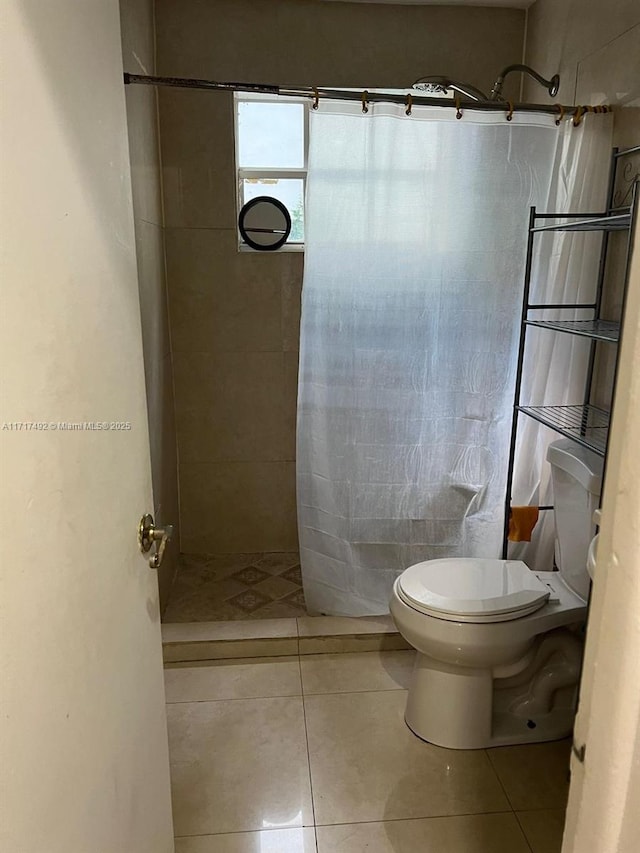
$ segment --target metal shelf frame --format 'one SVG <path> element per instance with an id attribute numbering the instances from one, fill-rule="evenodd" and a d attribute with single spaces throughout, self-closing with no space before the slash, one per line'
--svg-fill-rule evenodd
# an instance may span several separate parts
<path id="1" fill-rule="evenodd" d="M 606 464 L 609 422 L 614 403 L 618 370 L 617 357 L 611 391 L 609 412 L 591 404 L 594 371 L 598 344 L 616 346 L 622 338 L 633 232 L 640 202 L 640 181 L 637 174 L 632 180 L 623 200 L 617 199 L 616 186 L 620 161 L 640 152 L 640 145 L 622 150 L 614 149 L 611 158 L 606 211 L 593 213 L 539 213 L 535 207 L 530 207 L 519 341 L 505 502 L 503 545 L 503 558 L 507 558 L 509 517 L 511 505 L 519 415 L 530 418 L 602 456 Z M 601 245 L 594 302 L 566 303 L 535 303 L 530 301 L 534 246 L 537 235 L 552 232 L 574 232 L 579 231 L 601 232 Z M 589 341 L 589 352 L 583 400 L 573 405 L 531 405 L 521 400 L 524 361 L 528 330 L 534 326 L 551 334 L 558 333 L 577 335 Z M 601 315 L 610 234 L 616 231 L 628 231 L 620 323 L 604 319 Z M 593 315 L 587 319 L 538 319 L 530 313 L 545 310 L 564 311 L 589 310 Z"/>
<path id="2" fill-rule="evenodd" d="M 543 232 L 547 231 L 556 232 L 562 231 L 566 232 L 581 231 L 606 231 L 625 230 L 630 228 L 631 212 L 629 208 L 625 211 L 617 213 L 583 214 L 558 214 L 555 218 L 566 218 L 577 216 L 581 218 L 573 222 L 534 226 L 531 230 L 535 232 Z"/>
<path id="3" fill-rule="evenodd" d="M 523 321 L 528 325 L 567 333 L 581 336 L 596 340 L 614 343 L 619 342 L 620 328 L 620 323 L 598 319 L 582 320 L 545 320 L 527 319 Z"/>
<path id="4" fill-rule="evenodd" d="M 604 456 L 606 449 L 607 434 L 609 425 L 610 413 L 595 406 L 578 404 L 578 405 L 544 406 L 518 406 L 517 411 L 525 414 L 561 434 L 594 451 L 599 455 Z"/>

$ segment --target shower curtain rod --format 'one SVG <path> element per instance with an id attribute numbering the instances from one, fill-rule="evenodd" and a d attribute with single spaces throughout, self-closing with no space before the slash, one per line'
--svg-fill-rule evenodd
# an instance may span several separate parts
<path id="1" fill-rule="evenodd" d="M 403 95 L 392 93 L 361 92 L 352 90 L 305 87 L 281 87 L 276 85 L 234 82 L 221 82 L 211 80 L 131 74 L 124 72 L 124 83 L 206 90 L 239 92 L 276 95 L 284 97 L 307 98 L 314 100 L 316 106 L 320 100 L 345 100 L 362 102 L 365 113 L 368 103 L 392 103 L 405 105 L 409 113 L 412 106 L 456 107 L 460 118 L 463 110 L 499 111 L 506 110 L 509 118 L 513 112 L 529 112 L 553 114 L 560 118 L 574 116 L 574 123 L 579 123 L 584 114 L 590 112 L 602 113 L 611 111 L 611 106 L 567 106 L 559 104 L 545 105 L 541 104 L 519 103 L 508 101 L 478 101 L 457 99 L 445 99 L 411 94 Z"/>

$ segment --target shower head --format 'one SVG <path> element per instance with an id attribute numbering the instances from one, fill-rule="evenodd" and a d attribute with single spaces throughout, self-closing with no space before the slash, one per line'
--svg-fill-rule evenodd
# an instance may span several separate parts
<path id="1" fill-rule="evenodd" d="M 496 80 L 489 96 L 470 84 L 457 82 L 446 76 L 430 75 L 419 78 L 412 84 L 412 88 L 429 94 L 448 94 L 449 90 L 456 92 L 471 100 L 480 102 L 503 101 L 502 90 L 506 76 L 515 71 L 526 73 L 547 89 L 549 94 L 552 98 L 558 93 L 560 81 L 559 74 L 554 75 L 550 80 L 545 79 L 529 66 L 519 64 L 515 64 L 507 67 L 502 71 Z"/>
<path id="2" fill-rule="evenodd" d="M 547 89 L 550 96 L 553 97 L 558 93 L 560 81 L 560 77 L 557 73 L 549 80 L 544 78 L 529 66 L 520 64 L 515 64 L 507 67 L 500 73 L 491 91 L 489 100 L 499 101 L 503 101 L 502 88 L 506 77 L 510 72 L 518 71 L 526 73 Z"/>
<path id="3" fill-rule="evenodd" d="M 418 79 L 412 84 L 412 88 L 421 91 L 432 94 L 448 94 L 449 90 L 457 92 L 473 101 L 487 101 L 488 99 L 484 93 L 475 87 L 469 84 L 457 82 L 446 76 L 430 75 Z"/>

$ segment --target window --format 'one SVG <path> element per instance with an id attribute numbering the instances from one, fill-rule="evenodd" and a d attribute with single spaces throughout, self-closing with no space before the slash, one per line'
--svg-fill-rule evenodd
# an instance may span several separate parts
<path id="1" fill-rule="evenodd" d="M 272 196 L 281 201 L 288 209 L 292 222 L 291 235 L 280 251 L 302 249 L 304 242 L 304 205 L 307 171 L 308 131 L 308 103 L 305 99 L 281 98 L 274 96 L 237 93 L 235 97 L 235 124 L 238 212 L 246 202 L 258 196 Z M 241 240 L 240 249 L 245 245 Z"/>

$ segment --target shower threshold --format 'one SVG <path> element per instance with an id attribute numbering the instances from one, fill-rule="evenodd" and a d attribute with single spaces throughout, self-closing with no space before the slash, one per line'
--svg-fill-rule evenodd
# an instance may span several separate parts
<path id="1" fill-rule="evenodd" d="M 316 654 L 401 650 L 411 648 L 397 631 L 391 615 L 375 617 L 354 617 L 308 616 L 293 618 L 209 622 L 163 623 L 162 628 L 163 651 L 165 666 L 187 666 L 214 660 Z"/>

